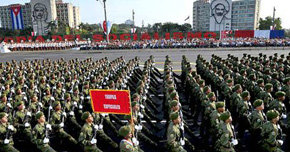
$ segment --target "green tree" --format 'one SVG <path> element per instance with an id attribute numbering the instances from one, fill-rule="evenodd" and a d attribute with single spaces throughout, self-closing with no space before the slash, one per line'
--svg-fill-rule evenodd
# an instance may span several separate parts
<path id="1" fill-rule="evenodd" d="M 269 16 L 264 19 L 260 18 L 259 25 L 259 29 L 262 30 L 270 30 L 270 28 L 273 24 L 273 18 L 270 16 Z M 282 22 L 280 18 L 276 18 L 274 22 L 275 24 L 275 29 L 278 30 L 282 30 L 281 22 L 282 24 Z"/>
<path id="2" fill-rule="evenodd" d="M 181 32 L 187 32 L 192 31 L 191 25 L 188 23 L 184 23 L 186 24 L 181 25 L 179 29 Z"/>

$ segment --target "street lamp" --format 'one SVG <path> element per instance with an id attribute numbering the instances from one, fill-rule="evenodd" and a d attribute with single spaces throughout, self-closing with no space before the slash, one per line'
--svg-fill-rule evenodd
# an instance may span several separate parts
<path id="1" fill-rule="evenodd" d="M 103 0 L 104 6 L 104 13 L 105 17 L 106 31 L 106 39 L 109 44 L 109 35 L 108 30 L 109 32 L 108 28 L 107 19 L 106 6 L 106 0 Z M 100 0 L 95 0 L 98 1 Z"/>

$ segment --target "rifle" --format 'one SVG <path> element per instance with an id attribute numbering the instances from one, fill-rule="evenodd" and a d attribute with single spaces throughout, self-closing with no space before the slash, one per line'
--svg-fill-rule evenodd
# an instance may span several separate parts
<path id="1" fill-rule="evenodd" d="M 48 109 L 48 116 L 47 120 L 48 118 L 47 124 L 49 124 L 51 112 L 50 112 L 52 107 L 51 104 L 52 106 L 52 101 L 50 98 L 50 103 Z M 46 130 L 45 134 L 45 138 L 49 138 L 49 130 L 46 126 L 46 128 L 45 132 Z"/>

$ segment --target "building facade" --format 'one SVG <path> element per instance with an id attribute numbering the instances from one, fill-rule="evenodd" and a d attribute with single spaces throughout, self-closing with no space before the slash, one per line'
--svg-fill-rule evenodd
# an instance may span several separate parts
<path id="1" fill-rule="evenodd" d="M 230 4 L 230 12 L 229 12 L 220 19 L 223 20 L 228 19 L 228 21 L 221 21 L 221 23 L 225 23 L 225 28 L 219 28 L 219 26 L 214 25 L 212 19 L 213 21 L 213 16 L 217 14 L 211 13 L 212 12 L 217 12 L 210 6 L 214 3 L 219 2 L 216 6 L 220 7 L 219 3 L 223 5 L 225 7 L 218 10 L 222 10 L 227 11 L 227 9 L 224 9 L 228 6 L 223 4 L 224 3 L 229 0 L 196 0 L 193 4 L 193 31 L 209 31 L 232 30 L 255 30 L 257 29 L 259 25 L 260 11 L 260 6 L 261 0 L 233 0 Z M 218 17 L 214 17 L 219 21 Z"/>
<path id="2" fill-rule="evenodd" d="M 31 9 L 31 7 L 30 3 L 26 3 L 23 5 L 19 4 L 15 4 L 7 6 L 0 6 L 0 20 L 1 28 L 10 29 L 12 29 L 13 24 L 12 21 L 11 12 L 11 8 L 15 6 L 20 6 L 21 10 L 22 8 L 22 13 L 24 28 L 27 28 L 32 27 Z"/>
<path id="3" fill-rule="evenodd" d="M 62 0 L 31 0 L 30 3 L 26 3 L 23 5 L 19 4 L 15 4 L 6 6 L 0 6 L 0 22 L 1 28 L 10 29 L 14 29 L 13 26 L 12 16 L 11 9 L 12 8 L 16 6 L 21 8 L 22 17 L 23 23 L 23 28 L 27 28 L 32 27 L 34 31 L 38 35 L 45 35 L 47 34 L 49 30 L 48 25 L 51 21 L 60 21 L 72 28 L 77 28 L 79 25 L 81 21 L 80 20 L 80 12 L 79 7 L 73 6 L 73 5 L 69 3 L 65 3 L 64 4 Z"/>
<path id="4" fill-rule="evenodd" d="M 70 27 L 74 27 L 74 18 L 73 5 L 69 3 L 58 3 L 56 4 L 57 12 L 57 18 L 58 22 L 61 22 L 69 26 Z"/>
<path id="5" fill-rule="evenodd" d="M 232 29 L 235 30 L 255 30 L 257 29 L 259 25 L 260 11 L 260 5 L 261 1 L 259 0 L 240 0 L 236 1 L 233 1 L 232 22 Z"/>
<path id="6" fill-rule="evenodd" d="M 208 31 L 210 27 L 210 5 L 209 0 L 198 0 L 193 3 L 193 31 Z"/>

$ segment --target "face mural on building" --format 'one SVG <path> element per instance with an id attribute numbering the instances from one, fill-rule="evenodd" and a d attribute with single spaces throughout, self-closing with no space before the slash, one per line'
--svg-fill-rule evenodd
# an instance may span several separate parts
<path id="1" fill-rule="evenodd" d="M 33 16 L 34 20 L 39 21 L 45 21 L 46 23 L 48 15 L 47 9 L 45 5 L 40 3 L 38 3 L 34 5 L 33 12 Z"/>
<path id="2" fill-rule="evenodd" d="M 216 22 L 216 23 L 221 24 L 221 23 L 225 18 L 228 19 L 228 17 L 226 15 L 229 13 L 230 9 L 230 5 L 228 1 L 226 0 L 213 0 L 211 4 L 211 12 L 212 12 L 211 16 L 213 16 Z"/>

